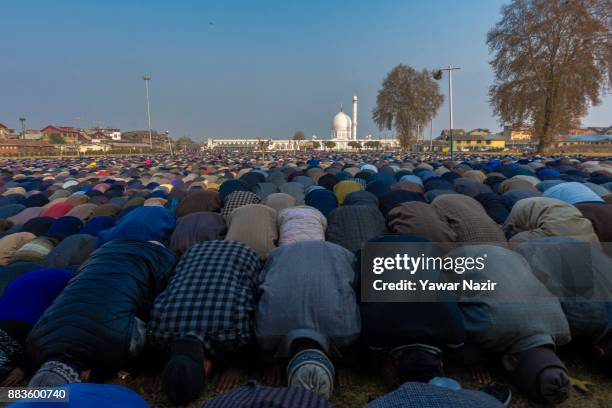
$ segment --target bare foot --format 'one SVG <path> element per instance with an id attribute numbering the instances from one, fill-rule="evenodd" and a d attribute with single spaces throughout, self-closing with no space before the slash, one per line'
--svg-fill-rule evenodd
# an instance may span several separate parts
<path id="1" fill-rule="evenodd" d="M 338 367 L 337 374 L 338 385 L 342 387 L 350 386 L 352 382 L 349 370 L 343 367 Z"/>
<path id="2" fill-rule="evenodd" d="M 479 384 L 484 385 L 488 384 L 492 382 L 492 379 L 491 374 L 487 367 L 483 365 L 477 365 L 479 366 L 472 367 L 472 376 L 473 380 L 477 381 Z"/>
<path id="3" fill-rule="evenodd" d="M 264 373 L 262 379 L 263 383 L 268 386 L 277 386 L 275 387 L 281 386 L 282 378 L 282 369 L 280 365 L 275 365 L 268 368 Z"/>
<path id="4" fill-rule="evenodd" d="M 225 392 L 239 385 L 240 383 L 242 371 L 235 367 L 228 367 L 222 371 L 216 388 L 216 392 Z"/>
<path id="5" fill-rule="evenodd" d="M 21 368 L 17 367 L 12 370 L 2 382 L 0 385 L 2 387 L 12 387 L 17 385 L 22 382 L 25 378 L 25 373 Z"/>

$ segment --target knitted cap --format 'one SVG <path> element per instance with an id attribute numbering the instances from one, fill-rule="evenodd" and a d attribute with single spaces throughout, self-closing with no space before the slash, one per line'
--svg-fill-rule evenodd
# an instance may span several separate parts
<path id="1" fill-rule="evenodd" d="M 179 405 L 184 405 L 196 398 L 205 385 L 204 358 L 204 350 L 201 341 L 195 338 L 187 337 L 176 339 L 172 345 L 170 358 L 163 371 L 161 377 L 162 389 L 172 403 Z"/>

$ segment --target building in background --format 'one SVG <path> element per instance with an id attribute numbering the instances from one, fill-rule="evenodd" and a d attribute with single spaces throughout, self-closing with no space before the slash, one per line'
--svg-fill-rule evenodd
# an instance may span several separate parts
<path id="1" fill-rule="evenodd" d="M 137 143 L 149 143 L 149 130 L 136 130 L 134 131 L 126 131 L 121 133 L 119 140 L 128 142 Z M 154 146 L 162 144 L 167 143 L 167 137 L 165 134 L 157 132 L 156 130 L 151 130 L 151 136 L 152 142 Z"/>
<path id="2" fill-rule="evenodd" d="M 460 135 L 455 135 L 453 132 L 453 149 L 459 151 L 493 151 L 505 149 L 505 137 L 501 134 L 491 134 L 488 129 L 476 129 Z"/>
<path id="3" fill-rule="evenodd" d="M 93 141 L 98 140 L 102 142 L 107 141 L 120 141 L 122 133 L 119 129 L 95 127 L 97 128 L 93 128 L 83 129 L 83 130 Z"/>
<path id="4" fill-rule="evenodd" d="M 40 130 L 43 134 L 43 141 L 55 144 L 60 144 L 58 141 L 60 140 L 64 141 L 61 144 L 75 145 L 91 142 L 91 138 L 84 132 L 74 127 L 68 126 L 63 126 L 49 125 Z"/>
<path id="5" fill-rule="evenodd" d="M 314 135 L 312 141 L 297 141 L 286 139 L 279 140 L 273 139 L 223 139 L 209 138 L 203 149 L 234 149 L 239 150 L 260 149 L 263 147 L 268 150 L 299 150 L 304 148 L 311 147 L 318 142 L 318 149 L 322 150 L 326 149 L 325 142 L 333 142 L 333 146 L 332 150 L 356 150 L 373 146 L 379 149 L 394 149 L 400 146 L 396 138 L 385 139 L 372 137 L 372 135 L 368 135 L 360 139 L 357 132 L 358 96 L 352 96 L 352 118 L 341 110 L 333 117 L 329 139 L 317 139 Z"/>
<path id="6" fill-rule="evenodd" d="M 42 140 L 43 138 L 43 133 L 40 131 L 33 129 L 29 129 L 24 132 L 24 133 L 22 137 L 24 140 Z"/>
<path id="7" fill-rule="evenodd" d="M 331 141 L 335 143 L 338 149 L 345 150 L 350 148 L 349 143 L 352 142 L 358 142 L 357 129 L 358 96 L 353 96 L 352 101 L 352 118 L 342 111 L 342 106 L 338 113 L 333 117 L 330 137 Z"/>
<path id="8" fill-rule="evenodd" d="M 533 133 L 529 128 L 525 127 L 514 127 L 509 125 L 505 125 L 503 130 L 503 134 L 504 138 L 507 142 L 529 142 L 534 139 Z"/>
<path id="9" fill-rule="evenodd" d="M 7 154 L 11 155 L 22 154 L 51 154 L 55 152 L 54 146 L 46 142 L 39 140 L 5 139 L 7 140 L 0 140 L 0 154 Z"/>
<path id="10" fill-rule="evenodd" d="M 561 135 L 556 138 L 556 146 L 561 150 L 571 152 L 577 151 L 592 152 L 608 152 L 612 150 L 612 126 L 604 127 L 585 127 L 570 130 L 567 135 Z"/>
<path id="11" fill-rule="evenodd" d="M 572 129 L 568 132 L 568 135 L 603 135 L 612 133 L 612 126 L 607 127 L 587 127 Z"/>
<path id="12" fill-rule="evenodd" d="M 446 141 L 449 141 L 451 133 L 450 129 L 443 129 L 440 134 L 438 138 L 438 139 Z M 466 133 L 464 129 L 457 128 L 453 128 L 452 130 L 452 134 L 453 138 L 458 136 L 460 137 L 465 136 Z"/>
<path id="13" fill-rule="evenodd" d="M 573 151 L 588 152 L 610 152 L 612 149 L 612 134 L 598 134 L 594 135 L 588 134 L 582 134 L 580 135 L 570 135 L 559 137 L 557 140 L 556 145 L 560 150 L 569 152 Z"/>
<path id="14" fill-rule="evenodd" d="M 479 137 L 486 137 L 491 135 L 491 131 L 488 129 L 482 128 L 478 128 L 467 132 L 467 135 L 472 136 Z"/>
<path id="15" fill-rule="evenodd" d="M 14 129 L 9 128 L 5 125 L 2 123 L 0 123 L 0 139 L 4 139 L 9 138 L 9 137 L 14 131 Z"/>

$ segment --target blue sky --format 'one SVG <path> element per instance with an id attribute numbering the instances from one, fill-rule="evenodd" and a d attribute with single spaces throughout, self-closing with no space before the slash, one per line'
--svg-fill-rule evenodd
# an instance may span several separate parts
<path id="1" fill-rule="evenodd" d="M 380 134 L 370 117 L 378 89 L 387 72 L 401 62 L 419 69 L 456 65 L 463 69 L 454 75 L 455 127 L 500 129 L 487 102 L 487 90 L 493 79 L 485 36 L 498 19 L 502 0 L 375 1 L 129 1 L 53 1 L 3 0 L 0 28 L 0 122 L 18 128 L 18 117 L 26 116 L 28 127 L 40 128 L 49 123 L 80 126 L 104 125 L 130 129 L 146 129 L 143 74 L 151 74 L 151 107 L 153 128 L 178 136 L 186 134 L 197 140 L 209 137 L 289 137 L 297 130 L 327 138 L 333 117 L 342 103 L 349 112 L 352 94 L 359 95 L 359 136 Z M 609 125 L 612 120 L 612 97 L 608 97 L 583 120 L 585 125 Z M 448 108 L 445 102 L 433 124 L 434 135 L 448 124 Z M 446 96 L 446 80 L 441 85 Z"/>

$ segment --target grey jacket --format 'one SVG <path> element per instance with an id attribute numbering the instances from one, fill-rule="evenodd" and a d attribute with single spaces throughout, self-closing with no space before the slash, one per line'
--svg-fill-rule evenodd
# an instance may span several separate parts
<path id="1" fill-rule="evenodd" d="M 259 344 L 268 351 L 275 351 L 278 358 L 288 357 L 291 344 L 297 338 L 309 338 L 318 342 L 326 352 L 333 355 L 338 353 L 337 349 L 352 344 L 360 334 L 361 324 L 355 291 L 353 287 L 355 280 L 354 266 L 355 258 L 351 252 L 333 243 L 322 241 L 302 241 L 277 248 L 271 252 L 260 276 L 259 299 L 256 311 L 256 337 Z"/>

